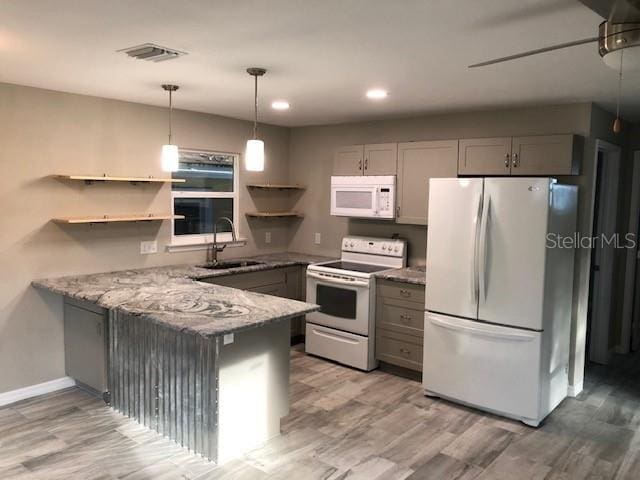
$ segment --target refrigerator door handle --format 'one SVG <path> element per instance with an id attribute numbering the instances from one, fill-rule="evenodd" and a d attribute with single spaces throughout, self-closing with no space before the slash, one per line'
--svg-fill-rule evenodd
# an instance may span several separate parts
<path id="1" fill-rule="evenodd" d="M 488 225 L 490 219 L 491 197 L 489 194 L 486 199 L 486 205 L 483 209 L 481 217 L 479 252 L 479 270 L 478 274 L 479 280 L 479 296 L 482 301 L 486 300 L 487 292 L 487 281 L 486 277 L 487 263 Z"/>
<path id="2" fill-rule="evenodd" d="M 496 331 L 498 327 L 490 325 L 484 328 L 481 323 L 473 326 L 464 325 L 439 317 L 431 316 L 430 320 L 433 325 L 451 330 L 467 332 L 471 334 L 508 340 L 526 342 L 533 341 L 536 337 L 536 333 L 523 331 L 515 331 L 501 332 Z"/>
<path id="3" fill-rule="evenodd" d="M 474 239 L 472 245 L 472 253 L 473 265 L 471 271 L 471 286 L 472 294 L 471 299 L 473 303 L 477 304 L 479 297 L 479 277 L 478 254 L 479 239 L 482 214 L 482 199 L 483 201 L 482 193 L 479 193 L 476 214 L 474 222 L 475 226 Z"/>

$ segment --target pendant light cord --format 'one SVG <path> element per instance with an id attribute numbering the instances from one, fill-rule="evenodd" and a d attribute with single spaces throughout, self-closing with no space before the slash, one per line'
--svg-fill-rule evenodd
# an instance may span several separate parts
<path id="1" fill-rule="evenodd" d="M 170 109 L 169 114 L 169 144 L 171 144 L 172 136 L 172 90 L 169 90 L 169 105 Z"/>
<path id="2" fill-rule="evenodd" d="M 258 108 L 258 95 L 257 90 L 258 80 L 258 76 L 254 74 L 254 115 L 253 138 L 257 140 L 257 128 Z"/>
<path id="3" fill-rule="evenodd" d="M 623 66 L 623 60 L 624 50 L 623 48 L 620 52 L 620 63 L 618 83 L 617 107 L 616 110 L 616 118 L 620 119 L 620 107 L 622 91 Z"/>

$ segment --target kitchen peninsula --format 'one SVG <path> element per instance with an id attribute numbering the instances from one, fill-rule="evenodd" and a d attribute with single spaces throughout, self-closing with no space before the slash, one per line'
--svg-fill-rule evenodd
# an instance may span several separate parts
<path id="1" fill-rule="evenodd" d="M 223 462 L 279 434 L 280 418 L 288 413 L 290 319 L 317 310 L 316 305 L 204 282 L 229 272 L 194 266 L 172 266 L 48 279 L 34 282 L 34 286 L 65 296 L 65 330 L 79 312 L 103 312 L 105 327 L 106 398 L 113 408 L 214 462 Z M 232 270 L 239 272 L 257 271 L 310 262 L 309 258 L 293 258 L 289 257 L 262 257 L 260 263 Z M 79 329 L 87 328 L 87 321 L 73 324 Z M 65 336 L 65 342 L 73 341 L 74 330 Z"/>

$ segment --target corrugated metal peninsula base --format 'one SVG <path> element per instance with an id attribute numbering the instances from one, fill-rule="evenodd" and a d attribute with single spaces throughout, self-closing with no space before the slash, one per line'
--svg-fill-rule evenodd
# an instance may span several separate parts
<path id="1" fill-rule="evenodd" d="M 171 329 L 139 316 L 124 314 L 112 309 L 109 314 L 110 343 L 109 348 L 109 380 L 112 408 L 175 441 L 180 445 L 212 461 L 217 462 L 218 420 L 218 373 L 219 337 L 208 338 Z"/>

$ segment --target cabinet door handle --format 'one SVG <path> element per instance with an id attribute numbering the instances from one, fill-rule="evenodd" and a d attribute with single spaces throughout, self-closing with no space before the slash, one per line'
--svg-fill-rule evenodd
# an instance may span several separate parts
<path id="1" fill-rule="evenodd" d="M 510 154 L 508 153 L 505 154 L 505 158 L 504 165 L 505 163 L 505 168 L 509 168 L 510 158 Z"/>
<path id="2" fill-rule="evenodd" d="M 400 295 L 407 298 L 410 297 L 411 297 L 411 292 L 407 290 L 401 289 L 400 291 Z"/>
<path id="3" fill-rule="evenodd" d="M 411 322 L 412 318 L 412 317 L 408 315 L 403 314 L 399 316 L 402 322 L 407 323 Z"/>
<path id="4" fill-rule="evenodd" d="M 396 217 L 400 217 L 400 206 L 396 206 Z"/>
<path id="5" fill-rule="evenodd" d="M 515 153 L 513 155 L 512 166 L 516 168 L 519 166 L 518 155 L 519 154 Z"/>
<path id="6" fill-rule="evenodd" d="M 367 170 L 368 168 L 368 158 L 365 158 L 364 163 L 364 169 Z"/>
<path id="7" fill-rule="evenodd" d="M 359 160 L 358 165 L 358 170 L 362 170 L 362 160 Z"/>
<path id="8" fill-rule="evenodd" d="M 411 351 L 405 348 L 400 348 L 400 352 L 404 354 L 408 355 L 412 352 Z"/>

